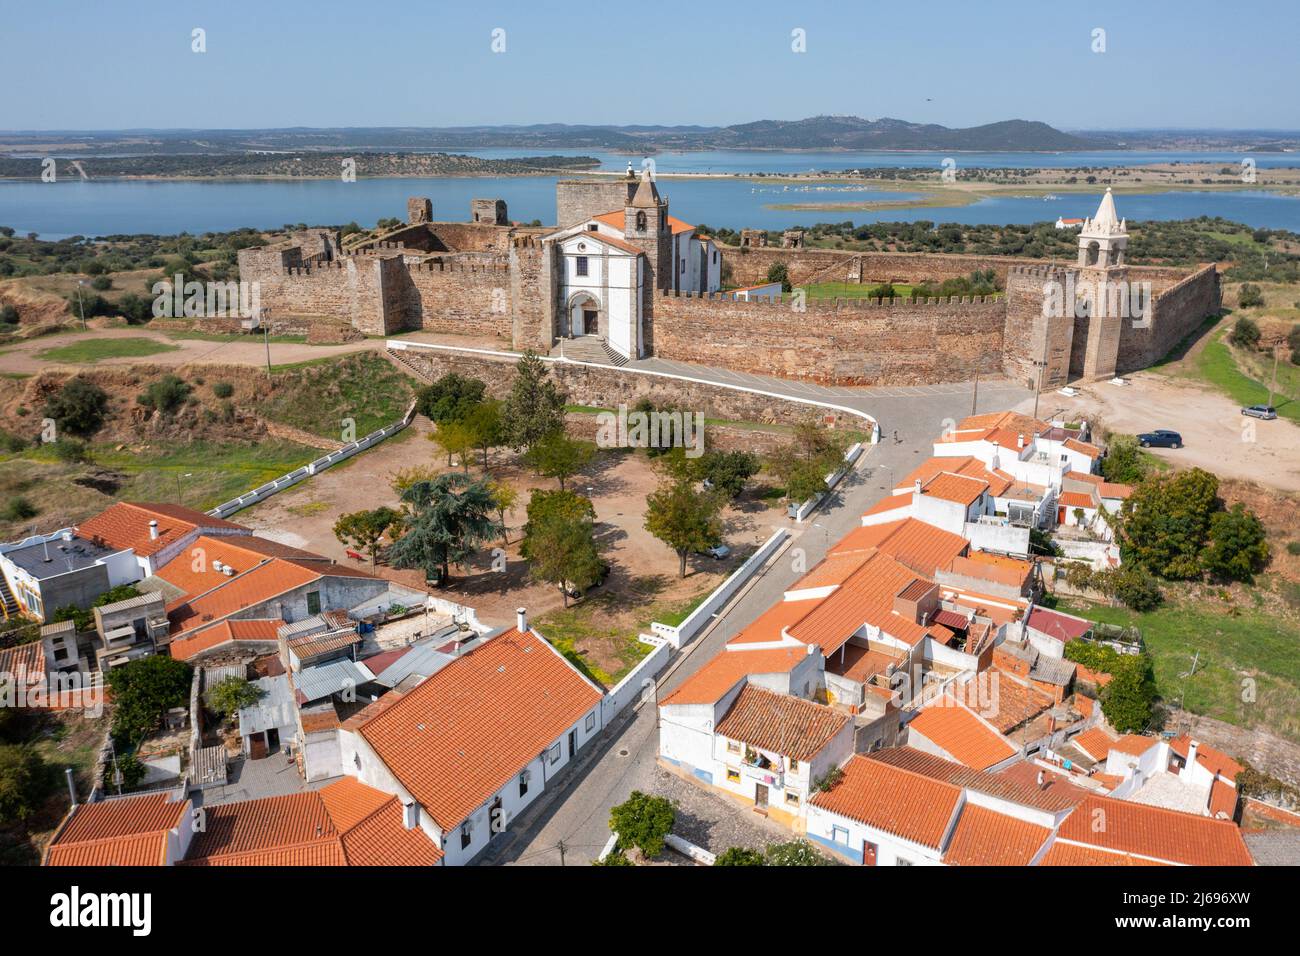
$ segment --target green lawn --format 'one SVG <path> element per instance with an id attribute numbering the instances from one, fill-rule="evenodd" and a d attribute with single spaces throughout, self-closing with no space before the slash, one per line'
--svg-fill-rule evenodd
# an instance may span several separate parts
<path id="1" fill-rule="evenodd" d="M 81 364 L 92 364 L 103 359 L 135 357 L 142 357 L 177 350 L 178 346 L 144 337 L 114 338 L 91 339 L 44 350 L 37 357 L 45 361 Z"/>
<path id="2" fill-rule="evenodd" d="M 241 333 L 215 333 L 190 330 L 163 330 L 163 334 L 173 339 L 186 340 L 194 340 L 214 342 L 224 342 L 236 340 L 241 338 L 260 343 L 264 341 L 263 336 Z M 287 335 L 273 335 L 268 337 L 271 344 L 307 344 L 307 336 L 303 334 L 289 334 Z"/>
<path id="3" fill-rule="evenodd" d="M 1294 706 L 1300 691 L 1300 627 L 1258 606 L 1231 605 L 1211 599 L 1195 602 L 1174 596 L 1162 607 L 1147 614 L 1081 602 L 1062 603 L 1060 608 L 1100 622 L 1139 627 L 1153 662 L 1159 694 L 1167 701 L 1182 701 L 1186 710 L 1245 727 L 1261 726 L 1292 740 L 1300 741 L 1300 717 Z M 1254 701 L 1245 699 L 1251 678 L 1254 682 Z M 1199 651 L 1195 675 L 1190 675 L 1193 659 Z"/>
<path id="4" fill-rule="evenodd" d="M 859 298 L 876 298 L 881 284 L 868 284 L 833 282 L 824 283 L 815 283 L 798 287 L 806 293 L 808 299 Z M 913 286 L 906 284 L 893 284 L 896 297 L 905 298 L 911 295 Z"/>
<path id="5" fill-rule="evenodd" d="M 1230 326 L 1214 333 L 1194 361 L 1195 374 L 1229 396 L 1233 401 L 1243 406 L 1267 403 L 1269 396 L 1268 385 L 1243 371 L 1234 351 L 1227 341 Z M 1287 386 L 1295 384 L 1292 368 L 1282 369 L 1286 361 L 1283 357 L 1279 362 L 1278 382 L 1280 394 L 1274 393 L 1274 404 L 1280 416 L 1300 423 L 1300 403 L 1295 400 L 1296 392 L 1289 392 Z M 1271 377 L 1271 363 L 1268 371 Z"/>

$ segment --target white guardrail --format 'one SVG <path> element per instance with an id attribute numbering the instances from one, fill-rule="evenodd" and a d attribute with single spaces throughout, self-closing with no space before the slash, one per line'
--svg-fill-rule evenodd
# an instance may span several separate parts
<path id="1" fill-rule="evenodd" d="M 716 589 L 676 627 L 656 622 L 652 623 L 651 628 L 653 634 L 666 640 L 675 648 L 679 648 L 692 639 L 707 623 L 716 611 L 725 604 L 790 536 L 790 530 L 783 528 L 776 531 Z"/>
<path id="2" fill-rule="evenodd" d="M 414 399 L 403 418 L 360 439 L 349 443 L 334 451 L 272 481 L 221 504 L 205 513 L 211 516 L 223 519 L 327 469 L 385 440 L 408 426 L 414 417 L 416 404 Z"/>

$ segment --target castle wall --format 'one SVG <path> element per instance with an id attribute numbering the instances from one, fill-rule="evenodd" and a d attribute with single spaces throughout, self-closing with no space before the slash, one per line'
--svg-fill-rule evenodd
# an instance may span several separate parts
<path id="1" fill-rule="evenodd" d="M 1042 265 L 1041 261 L 1001 256 L 949 255 L 945 254 L 856 252 L 809 248 L 749 247 L 719 246 L 725 260 L 731 267 L 731 282 L 738 287 L 765 283 L 770 266 L 779 262 L 786 264 L 792 284 L 797 285 L 812 282 L 860 282 L 870 284 L 887 281 L 904 282 L 941 282 L 947 279 L 967 277 L 975 270 L 993 269 L 1002 281 L 1014 265 Z"/>
<path id="2" fill-rule="evenodd" d="M 1218 312 L 1221 306 L 1221 292 L 1218 272 L 1215 264 L 1207 264 L 1156 295 L 1149 329 L 1134 327 L 1130 320 L 1124 320 L 1116 366 L 1121 374 L 1150 366 L 1164 357 L 1182 340 L 1196 330 L 1208 316 Z M 1139 277 L 1130 275 L 1131 280 Z"/>
<path id="3" fill-rule="evenodd" d="M 559 180 L 556 186 L 557 214 L 556 225 L 561 229 L 581 222 L 592 217 L 623 208 L 630 202 L 636 183 L 623 178 L 588 180 Z"/>
<path id="4" fill-rule="evenodd" d="M 1043 390 L 1058 388 L 1069 382 L 1074 343 L 1074 317 L 1067 314 L 1048 318 L 1044 316 L 1045 284 L 1054 282 L 1065 286 L 1068 272 L 1065 268 L 1041 265 L 1017 266 L 1008 271 L 1006 279 L 1004 345 L 1002 369 L 1007 377 L 1030 388 L 1036 387 L 1040 379 L 1040 364 L 1045 362 L 1041 377 Z"/>
<path id="5" fill-rule="evenodd" d="M 975 297 L 913 301 L 846 300 L 808 303 L 805 312 L 792 311 L 789 304 L 764 300 L 747 301 L 667 293 L 654 296 L 655 353 L 657 357 L 762 374 L 840 384 L 912 384 L 968 380 L 976 373 L 1001 372 L 1005 307 L 999 299 Z"/>

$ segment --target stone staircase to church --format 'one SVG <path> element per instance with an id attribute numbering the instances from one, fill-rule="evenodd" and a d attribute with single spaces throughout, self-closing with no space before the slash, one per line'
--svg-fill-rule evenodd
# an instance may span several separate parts
<path id="1" fill-rule="evenodd" d="M 570 361 L 623 367 L 627 365 L 629 360 L 611 348 L 601 337 L 591 335 L 562 340 L 551 350 L 550 355 L 554 357 L 560 357 Z"/>

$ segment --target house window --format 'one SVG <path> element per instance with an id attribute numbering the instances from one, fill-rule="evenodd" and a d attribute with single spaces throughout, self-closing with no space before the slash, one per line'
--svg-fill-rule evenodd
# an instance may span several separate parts
<path id="1" fill-rule="evenodd" d="M 726 744 L 727 752 L 739 754 L 741 751 L 741 746 L 739 742 L 731 740 L 728 740 Z"/>
<path id="2" fill-rule="evenodd" d="M 472 843 L 472 822 L 466 821 L 460 829 L 461 845 L 462 850 L 466 848 Z"/>
<path id="3" fill-rule="evenodd" d="M 785 793 L 785 804 L 793 806 L 799 806 L 800 800 L 798 793 L 793 791 L 787 790 Z"/>
<path id="4" fill-rule="evenodd" d="M 529 783 L 529 772 L 526 770 L 519 775 L 519 796 L 522 797 L 528 793 Z"/>
<path id="5" fill-rule="evenodd" d="M 561 751 L 560 745 L 557 741 L 550 749 L 549 754 L 549 759 L 551 764 L 557 763 L 560 757 Z"/>
<path id="6" fill-rule="evenodd" d="M 715 249 L 712 254 L 712 260 L 713 264 L 717 264 L 718 258 L 718 254 Z"/>
<path id="7" fill-rule="evenodd" d="M 732 783 L 739 784 L 741 779 L 739 771 L 731 769 L 727 769 L 726 776 L 727 782 Z"/>
<path id="8" fill-rule="evenodd" d="M 800 768 L 799 761 L 794 758 L 789 758 L 789 772 L 794 773 L 798 773 Z"/>
<path id="9" fill-rule="evenodd" d="M 596 717 L 594 712 L 586 716 L 584 727 L 586 732 L 590 732 L 595 728 Z"/>
<path id="10" fill-rule="evenodd" d="M 306 593 L 307 610 L 309 615 L 319 614 L 321 611 L 320 591 L 311 591 Z"/>
<path id="11" fill-rule="evenodd" d="M 584 256 L 577 256 L 575 264 L 576 275 L 581 276 L 588 276 L 588 257 Z"/>
<path id="12" fill-rule="evenodd" d="M 847 828 L 835 826 L 832 829 L 832 838 L 833 842 L 845 845 L 848 845 L 849 835 Z"/>
<path id="13" fill-rule="evenodd" d="M 680 273 L 684 274 L 686 270 L 686 263 L 683 259 L 680 263 Z"/>
<path id="14" fill-rule="evenodd" d="M 895 866 L 914 866 L 913 862 L 907 859 L 901 857 L 897 857 L 895 861 Z"/>
<path id="15" fill-rule="evenodd" d="M 586 230 L 594 232 L 598 231 L 598 225 L 594 223 L 589 223 Z"/>

